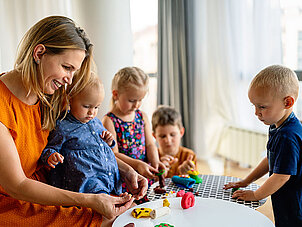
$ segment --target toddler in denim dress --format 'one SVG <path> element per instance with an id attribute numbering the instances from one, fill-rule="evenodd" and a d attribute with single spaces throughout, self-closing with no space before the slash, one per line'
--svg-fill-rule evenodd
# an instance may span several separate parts
<path id="1" fill-rule="evenodd" d="M 104 91 L 103 86 L 97 75 L 92 73 L 90 80 L 87 84 L 81 91 L 70 98 L 70 110 L 64 118 L 56 121 L 56 128 L 50 132 L 47 145 L 44 149 L 41 156 L 41 161 L 46 164 L 52 167 L 48 179 L 48 183 L 56 187 L 77 192 L 88 193 L 103 193 L 120 195 L 122 191 L 121 188 L 121 182 L 117 162 L 114 154 L 111 148 L 115 147 L 115 142 L 111 133 L 105 129 L 101 121 L 96 116 L 99 108 L 104 98 Z"/>

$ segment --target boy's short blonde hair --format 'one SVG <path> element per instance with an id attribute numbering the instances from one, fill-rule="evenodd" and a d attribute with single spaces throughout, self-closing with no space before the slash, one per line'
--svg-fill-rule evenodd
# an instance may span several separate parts
<path id="1" fill-rule="evenodd" d="M 273 92 L 274 94 L 279 96 L 281 97 L 292 96 L 297 100 L 299 92 L 299 82 L 296 73 L 292 70 L 284 66 L 280 65 L 272 65 L 262 70 L 255 76 L 250 84 L 249 89 L 254 88 L 266 88 Z"/>
<path id="2" fill-rule="evenodd" d="M 173 108 L 168 106 L 159 106 L 155 111 L 152 116 L 152 129 L 154 133 L 155 131 L 158 126 L 173 125 L 177 125 L 180 129 L 183 128 L 182 119 L 180 113 Z"/>

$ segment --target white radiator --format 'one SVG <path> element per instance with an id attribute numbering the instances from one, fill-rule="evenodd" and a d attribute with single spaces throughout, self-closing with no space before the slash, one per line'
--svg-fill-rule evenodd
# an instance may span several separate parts
<path id="1" fill-rule="evenodd" d="M 257 132 L 250 130 L 230 126 L 225 128 L 222 134 L 218 148 L 217 153 L 221 156 L 226 158 L 237 162 L 242 165 L 247 165 L 250 167 L 256 167 L 266 154 L 266 145 L 268 138 L 267 134 Z"/>

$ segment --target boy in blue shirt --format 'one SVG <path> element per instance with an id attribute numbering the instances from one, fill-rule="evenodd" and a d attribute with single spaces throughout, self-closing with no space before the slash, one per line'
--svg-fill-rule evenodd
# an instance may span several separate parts
<path id="1" fill-rule="evenodd" d="M 238 182 L 231 182 L 225 185 L 224 189 L 244 187 L 263 176 L 269 171 L 269 177 L 260 188 L 255 191 L 245 190 L 239 190 L 234 192 L 233 197 L 234 198 L 250 201 L 260 200 L 271 195 L 276 227 L 289 226 L 293 227 L 302 225 L 302 155 L 301 151 L 302 143 L 302 127 L 300 122 L 293 113 L 293 106 L 298 97 L 299 87 L 299 83 L 296 74 L 288 68 L 278 65 L 274 65 L 266 68 L 256 75 L 249 86 L 248 96 L 251 102 L 255 107 L 255 114 L 264 124 L 269 125 L 269 139 L 267 145 L 267 157 L 263 159 L 257 167 L 244 179 Z"/>

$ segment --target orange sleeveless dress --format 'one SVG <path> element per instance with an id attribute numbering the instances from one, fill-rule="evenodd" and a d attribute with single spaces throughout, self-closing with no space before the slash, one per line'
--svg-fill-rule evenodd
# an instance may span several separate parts
<path id="1" fill-rule="evenodd" d="M 42 151 L 46 145 L 49 132 L 41 129 L 41 120 L 40 103 L 33 105 L 28 105 L 22 102 L 11 93 L 4 83 L 0 79 L 0 122 L 6 126 L 10 131 L 18 151 L 22 167 L 26 176 L 35 180 L 44 181 L 43 172 L 38 165 L 38 161 Z M 18 200 L 11 197 L 0 186 L 0 226 L 101 226 L 102 216 L 91 209 L 78 207 L 47 206 Z"/>

